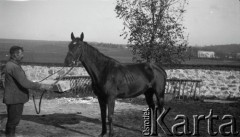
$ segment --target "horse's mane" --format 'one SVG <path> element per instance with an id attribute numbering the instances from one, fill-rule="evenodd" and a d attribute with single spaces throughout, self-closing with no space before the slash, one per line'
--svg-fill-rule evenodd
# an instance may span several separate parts
<path id="1" fill-rule="evenodd" d="M 112 58 L 105 55 L 98 50 L 98 49 L 91 45 L 86 42 L 84 42 L 84 51 L 88 53 L 86 54 L 92 54 L 90 56 L 95 59 L 95 58 L 99 58 L 97 59 L 101 60 L 105 62 L 106 61 L 112 61 L 118 63 L 120 63 L 118 61 Z"/>
<path id="2" fill-rule="evenodd" d="M 124 65 L 118 61 L 112 58 L 107 56 L 102 53 L 96 48 L 86 42 L 84 42 L 84 52 L 89 55 L 92 59 L 96 60 L 96 62 L 99 67 L 104 66 L 106 66 L 107 64 L 108 70 L 108 71 L 113 68 L 117 66 L 118 70 L 122 73 L 125 78 L 127 82 L 128 83 L 129 83 L 133 82 L 133 78 L 134 79 L 131 73 L 126 69 L 124 69 Z"/>

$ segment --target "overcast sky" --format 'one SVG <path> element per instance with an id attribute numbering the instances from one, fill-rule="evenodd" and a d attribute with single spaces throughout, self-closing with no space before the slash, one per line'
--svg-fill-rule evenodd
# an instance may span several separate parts
<path id="1" fill-rule="evenodd" d="M 72 31 L 76 35 L 80 35 L 81 32 L 84 32 L 86 41 L 90 41 L 112 43 L 117 43 L 126 44 L 128 40 L 124 40 L 120 35 L 123 27 L 122 20 L 118 19 L 114 10 L 116 4 L 116 0 L 0 0 L 0 38 L 23 39 L 52 40 L 70 41 L 70 34 Z M 192 45 L 204 45 L 227 44 L 240 44 L 240 0 L 189 0 L 189 4 L 187 7 L 184 24 L 188 30 L 184 31 L 189 35 L 189 43 Z"/>

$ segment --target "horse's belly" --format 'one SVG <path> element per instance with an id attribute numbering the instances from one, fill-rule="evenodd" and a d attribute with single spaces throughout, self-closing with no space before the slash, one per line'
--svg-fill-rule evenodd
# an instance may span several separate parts
<path id="1" fill-rule="evenodd" d="M 117 97 L 120 98 L 130 98 L 138 96 L 144 93 L 148 88 L 148 86 L 146 85 L 139 85 L 136 84 L 132 85 L 128 85 L 120 87 L 118 91 L 119 93 Z"/>

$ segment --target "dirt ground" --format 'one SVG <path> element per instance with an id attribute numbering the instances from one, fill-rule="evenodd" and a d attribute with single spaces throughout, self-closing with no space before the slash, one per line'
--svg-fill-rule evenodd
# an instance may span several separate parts
<path id="1" fill-rule="evenodd" d="M 25 104 L 24 110 L 21 122 L 17 128 L 17 135 L 20 137 L 84 137 L 97 136 L 101 132 L 101 128 L 100 111 L 98 102 L 96 98 L 90 97 L 85 98 L 80 98 L 76 99 L 70 98 L 64 98 L 48 100 L 44 99 L 42 102 L 41 112 L 38 116 L 36 113 L 33 105 L 33 101 L 31 100 Z M 133 114 L 132 116 L 130 112 L 139 113 L 141 116 L 142 110 L 147 107 L 143 105 L 133 105 L 129 103 L 119 102 L 117 100 L 115 111 L 116 118 L 117 122 L 114 126 L 115 127 L 114 131 L 119 135 L 117 136 L 127 137 L 127 136 L 131 137 L 141 136 L 141 125 L 129 125 L 125 123 L 138 120 Z M 4 104 L 0 102 L 0 112 L 1 126 L 0 128 L 2 136 L 4 136 L 3 134 L 7 118 L 6 117 L 6 109 Z"/>
<path id="2" fill-rule="evenodd" d="M 22 119 L 18 127 L 16 132 L 19 137 L 94 137 L 98 135 L 101 131 L 101 125 L 99 105 L 97 99 L 92 97 L 87 97 L 83 98 L 69 98 L 47 99 L 42 100 L 41 114 L 37 115 L 34 108 L 32 99 L 26 103 L 24 109 Z M 173 125 L 177 121 L 173 121 L 177 114 L 185 114 L 190 120 L 190 128 L 192 128 L 192 115 L 208 115 L 210 109 L 213 109 L 213 113 L 219 116 L 220 120 L 224 114 L 228 114 L 232 115 L 236 117 L 237 127 L 237 131 L 240 131 L 240 120 L 239 118 L 240 114 L 239 103 L 233 104 L 225 104 L 207 103 L 196 101 L 189 101 L 185 102 L 181 101 L 172 102 L 166 103 L 165 107 L 170 107 L 172 108 L 170 112 L 166 117 L 165 123 Z M 120 137 L 137 137 L 142 136 L 143 116 L 143 109 L 147 108 L 144 100 L 139 103 L 130 102 L 118 100 L 116 104 L 115 110 L 114 125 L 115 136 Z M 6 117 L 6 108 L 4 104 L 0 102 L 0 136 L 4 136 L 4 130 L 7 118 Z M 206 121 L 200 125 L 200 136 L 208 136 L 207 131 Z M 215 124 L 215 130 L 223 122 L 218 120 Z"/>

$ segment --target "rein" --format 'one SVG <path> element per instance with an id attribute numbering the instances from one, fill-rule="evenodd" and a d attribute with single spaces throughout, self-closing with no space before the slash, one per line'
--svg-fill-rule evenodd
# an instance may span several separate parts
<path id="1" fill-rule="evenodd" d="M 76 59 L 71 62 L 76 65 L 74 67 L 74 65 L 63 75 L 55 82 L 52 84 L 54 85 L 58 82 L 66 75 L 76 66 L 77 66 L 79 60 L 82 55 L 81 53 Z M 33 98 L 34 105 L 36 113 L 39 114 L 40 114 L 41 108 L 41 104 L 43 96 L 46 92 L 46 90 L 44 90 L 41 95 L 40 97 L 39 108 L 38 110 L 36 104 L 35 100 L 35 96 L 34 95 L 32 96 Z M 40 82 L 44 81 L 45 80 L 55 74 L 60 71 L 64 68 L 66 67 L 62 67 L 61 69 L 54 73 L 39 81 Z M 68 50 L 68 55 L 69 53 L 72 57 L 74 55 L 73 52 L 69 51 Z M 79 45 L 78 48 L 80 48 Z"/>
<path id="2" fill-rule="evenodd" d="M 41 95 L 40 97 L 39 108 L 38 110 L 36 104 L 35 100 L 35 96 L 33 95 L 32 94 L 34 104 L 35 110 L 37 114 L 40 114 L 41 108 L 41 104 L 44 93 L 45 94 L 47 90 L 44 90 Z M 54 85 L 58 82 L 66 75 L 75 67 L 73 66 L 63 75 L 55 82 L 52 84 Z M 62 70 L 62 69 L 66 67 L 62 67 L 61 69 L 50 75 L 39 81 L 40 82 L 44 81 L 45 80 L 55 74 Z"/>

